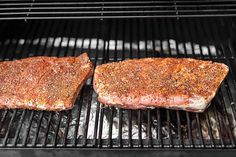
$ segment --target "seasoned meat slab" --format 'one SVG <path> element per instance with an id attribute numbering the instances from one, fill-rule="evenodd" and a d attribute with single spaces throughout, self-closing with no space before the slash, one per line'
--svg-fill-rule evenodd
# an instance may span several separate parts
<path id="1" fill-rule="evenodd" d="M 147 58 L 145 59 L 136 59 L 110 63 L 97 66 L 94 76 L 94 88 L 98 96 L 99 101 L 107 105 L 130 109 L 141 109 L 157 107 L 185 110 L 195 112 L 203 112 L 215 95 L 217 90 L 229 71 L 227 66 L 225 64 L 217 63 L 210 61 L 205 61 L 193 59 L 160 58 Z"/>
<path id="2" fill-rule="evenodd" d="M 25 109 L 40 110 L 57 111 L 71 109 L 80 90 L 87 78 L 91 76 L 93 71 L 93 67 L 86 53 L 85 53 L 77 57 L 65 57 L 61 58 L 51 57 L 34 57 L 18 60 L 12 61 L 8 61 L 0 62 L 0 108 L 9 108 L 11 109 L 16 108 Z"/>

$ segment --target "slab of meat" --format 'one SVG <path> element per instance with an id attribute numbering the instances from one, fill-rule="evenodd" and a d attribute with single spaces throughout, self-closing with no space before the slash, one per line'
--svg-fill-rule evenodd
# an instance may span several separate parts
<path id="1" fill-rule="evenodd" d="M 0 108 L 8 108 L 12 109 L 14 108 L 27 109 L 40 110 L 57 111 L 71 109 L 80 90 L 83 85 L 88 78 L 92 75 L 93 71 L 93 67 L 86 53 L 85 53 L 77 57 L 65 57 L 61 58 L 51 57 L 34 57 L 18 60 L 12 61 L 8 61 L 0 62 Z"/>
<path id="2" fill-rule="evenodd" d="M 208 105 L 215 95 L 217 90 L 229 71 L 227 66 L 225 64 L 217 63 L 210 61 L 205 61 L 193 59 L 159 58 L 147 58 L 145 59 L 136 59 L 110 63 L 97 66 L 94 76 L 94 88 L 98 95 L 98 100 L 107 105 L 130 109 L 141 109 L 157 107 L 184 110 L 195 112 L 203 112 L 208 106 Z"/>

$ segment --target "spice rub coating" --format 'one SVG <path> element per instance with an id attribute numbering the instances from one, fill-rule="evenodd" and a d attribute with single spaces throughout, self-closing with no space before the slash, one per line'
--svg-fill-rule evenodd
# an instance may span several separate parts
<path id="1" fill-rule="evenodd" d="M 215 95 L 221 83 L 228 73 L 229 69 L 225 64 L 212 62 L 213 61 L 206 61 L 194 59 L 184 58 L 179 59 L 175 58 L 146 58 L 144 59 L 136 59 L 110 63 L 97 66 L 95 70 L 93 86 L 98 96 L 98 100 L 104 104 L 129 109 L 141 109 L 157 107 L 185 110 L 195 112 L 203 112 Z"/>
<path id="2" fill-rule="evenodd" d="M 12 61 L 8 61 L 0 62 L 0 108 L 8 108 L 12 109 L 16 108 L 23 109 L 40 110 L 57 111 L 71 109 L 80 90 L 87 79 L 92 75 L 93 71 L 93 66 L 89 59 L 88 55 L 84 53 L 77 57 L 61 57 L 63 58 L 41 56 L 37 57 L 32 57 L 24 59 Z"/>

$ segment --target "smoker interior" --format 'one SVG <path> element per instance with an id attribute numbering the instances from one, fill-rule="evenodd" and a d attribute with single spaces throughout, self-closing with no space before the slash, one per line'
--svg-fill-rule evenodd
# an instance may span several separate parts
<path id="1" fill-rule="evenodd" d="M 0 149 L 7 148 L 119 148 L 173 149 L 203 149 L 224 148 L 235 149 L 236 131 L 236 111 L 235 107 L 236 99 L 236 78 L 235 41 L 234 34 L 236 34 L 235 26 L 236 18 L 214 18 L 174 19 L 116 19 L 70 20 L 38 20 L 16 21 L 0 21 L 0 60 L 12 60 L 34 56 L 77 56 L 83 52 L 87 52 L 95 66 L 100 64 L 134 58 L 155 57 L 186 57 L 217 61 L 227 64 L 230 68 L 229 74 L 219 89 L 209 108 L 203 113 L 194 113 L 164 109 L 130 110 L 104 106 L 97 101 L 97 96 L 92 87 L 92 77 L 87 81 L 80 93 L 72 110 L 59 112 L 20 110 L 0 110 Z"/>

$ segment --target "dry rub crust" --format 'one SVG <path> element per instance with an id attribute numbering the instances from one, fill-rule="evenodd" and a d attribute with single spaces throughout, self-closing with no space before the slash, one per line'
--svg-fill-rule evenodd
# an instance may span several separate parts
<path id="1" fill-rule="evenodd" d="M 0 62 L 0 108 L 7 108 L 14 109 L 12 108 L 28 109 L 39 110 L 58 111 L 62 110 L 71 109 L 80 90 L 87 79 L 92 75 L 93 71 L 93 66 L 89 59 L 88 55 L 85 53 L 77 57 L 65 57 L 61 58 L 53 57 L 32 57 L 24 59 L 13 61 L 8 61 Z"/>
<path id="2" fill-rule="evenodd" d="M 225 64 L 219 63 L 215 63 L 211 61 L 205 61 L 193 59 L 159 58 L 148 58 L 144 59 L 136 59 L 110 63 L 98 66 L 95 70 L 93 86 L 98 96 L 99 101 L 107 105 L 130 109 L 141 109 L 157 107 L 185 110 L 195 112 L 203 112 L 208 106 L 208 105 L 215 95 L 221 83 L 228 73 L 229 69 Z"/>

